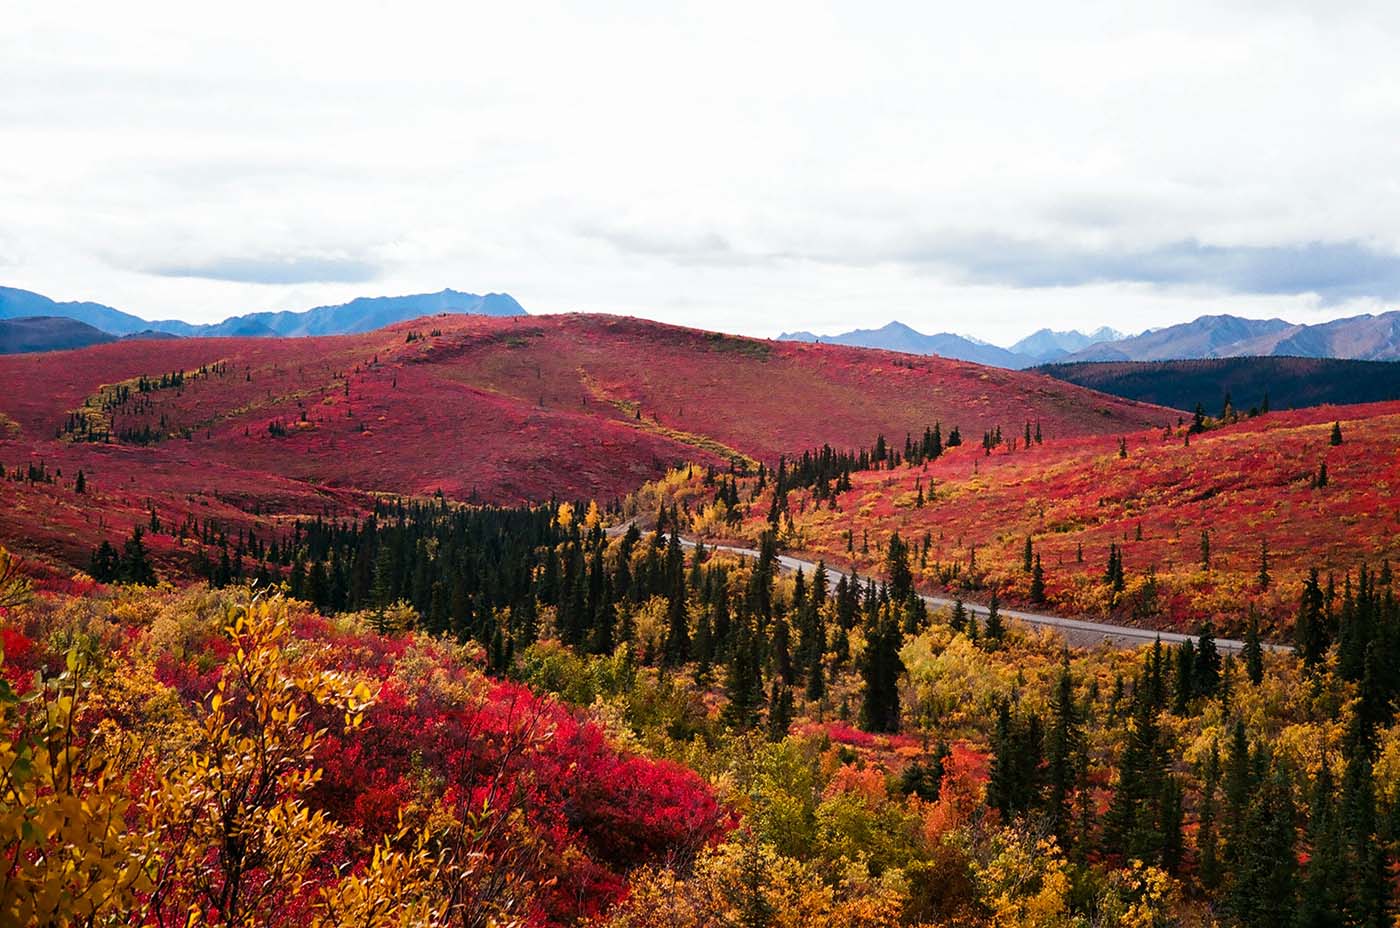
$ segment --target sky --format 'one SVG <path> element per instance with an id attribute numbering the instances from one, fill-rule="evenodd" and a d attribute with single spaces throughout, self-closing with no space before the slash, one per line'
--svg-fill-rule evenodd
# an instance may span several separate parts
<path id="1" fill-rule="evenodd" d="M 250 311 L 306 308 L 362 296 L 455 290 L 511 292 L 530 312 L 612 312 L 764 337 L 799 328 L 826 334 L 900 320 L 925 332 L 953 331 L 1004 344 L 1042 327 L 1143 329 L 1219 312 L 1311 322 L 1395 307 L 1400 288 L 1400 3 L 1288 0 L 936 3 L 548 3 L 292 2 L 223 4 L 11 0 L 0 24 L 0 282 L 64 300 L 93 299 L 145 317 L 207 322 Z"/>

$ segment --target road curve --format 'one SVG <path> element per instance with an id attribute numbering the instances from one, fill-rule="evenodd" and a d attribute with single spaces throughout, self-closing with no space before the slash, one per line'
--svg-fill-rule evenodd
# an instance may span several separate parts
<path id="1" fill-rule="evenodd" d="M 1175 645 L 1188 641 L 1197 642 L 1197 636 L 1172 632 L 1138 628 L 1047 614 L 999 608 L 1001 617 L 1023 622 L 1029 625 L 1059 629 L 1069 644 L 1089 647 L 1105 642 L 1116 647 L 1130 648 L 1152 643 L 1159 638 L 1165 644 Z M 778 561 L 782 570 L 792 573 L 800 569 L 810 576 L 817 567 L 815 563 L 786 555 L 778 555 Z M 723 545 L 705 544 L 706 551 L 721 551 L 749 558 L 758 558 L 759 552 L 754 549 Z M 1244 647 L 1244 641 L 1216 638 L 1215 645 L 1222 652 L 1241 652 Z M 932 607 L 952 607 L 955 601 L 951 598 L 923 595 L 922 599 Z M 970 615 L 985 619 L 987 610 L 985 606 L 964 601 L 964 606 Z M 849 575 L 827 566 L 828 584 L 833 586 L 841 577 Z M 682 536 L 678 540 L 683 547 L 694 548 L 696 541 Z M 1271 651 L 1289 650 L 1284 646 L 1265 643 L 1263 649 Z"/>

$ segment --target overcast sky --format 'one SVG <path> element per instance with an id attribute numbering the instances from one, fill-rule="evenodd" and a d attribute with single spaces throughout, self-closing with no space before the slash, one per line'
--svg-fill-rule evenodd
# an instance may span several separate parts
<path id="1" fill-rule="evenodd" d="M 93 299 L 151 318 L 215 321 L 231 314 L 443 289 L 511 292 L 530 312 L 609 311 L 761 336 L 801 328 L 827 333 L 899 319 L 925 331 L 958 331 L 1004 344 L 1042 326 L 1139 329 L 1219 311 L 1309 321 L 1393 307 L 1400 295 L 1400 4 L 1296 0 L 1043 3 L 620 3 L 245 2 L 226 4 L 14 0 L 0 24 L 0 282 L 63 299 Z"/>

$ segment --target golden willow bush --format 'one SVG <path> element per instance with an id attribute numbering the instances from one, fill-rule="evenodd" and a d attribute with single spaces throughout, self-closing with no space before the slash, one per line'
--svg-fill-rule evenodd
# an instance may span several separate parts
<path id="1" fill-rule="evenodd" d="M 66 670 L 23 695 L 0 680 L 0 802 L 0 840 L 6 864 L 0 868 L 0 923 L 22 925 L 264 925 L 288 922 L 325 925 L 410 925 L 509 924 L 515 903 L 485 903 L 473 890 L 484 879 L 497 879 L 478 844 L 492 826 L 489 807 L 457 820 L 437 813 L 412 826 L 405 823 L 375 846 L 367 865 L 329 878 L 316 863 L 330 844 L 345 839 L 344 830 L 307 801 L 322 775 L 313 762 L 329 731 L 312 720 L 334 710 L 337 730 L 354 732 L 374 700 L 367 680 L 318 666 L 292 636 L 290 603 L 280 597 L 252 597 L 228 607 L 225 617 L 228 658 L 188 742 L 163 761 L 158 748 L 106 721 L 88 736 L 82 733 L 94 676 L 80 646 L 67 651 Z"/>

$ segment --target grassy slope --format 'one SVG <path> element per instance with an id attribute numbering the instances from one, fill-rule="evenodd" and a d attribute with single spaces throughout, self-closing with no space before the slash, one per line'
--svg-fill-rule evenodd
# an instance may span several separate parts
<path id="1" fill-rule="evenodd" d="M 1128 437 L 1128 458 L 1119 458 L 1117 438 L 1103 436 L 1051 441 L 1028 452 L 1002 449 L 986 458 L 980 446 L 958 448 L 930 466 L 856 474 L 838 509 L 816 509 L 798 492 L 789 497 L 797 531 L 792 546 L 833 562 L 848 563 L 846 532 L 854 533 L 855 560 L 865 570 L 876 570 L 891 531 L 917 544 L 927 532 L 931 540 L 928 564 L 921 577 L 926 586 L 961 589 L 976 546 L 976 598 L 985 599 L 990 586 L 999 586 L 1005 599 L 1025 603 L 1030 579 L 1021 569 L 1025 538 L 1030 535 L 1045 569 L 1050 610 L 1071 614 L 1113 614 L 1130 622 L 1145 579 L 1155 573 L 1161 614 L 1136 618 L 1190 629 L 1205 616 L 1237 631 L 1249 603 L 1284 623 L 1296 607 L 1299 585 L 1311 565 L 1340 574 L 1366 563 L 1400 559 L 1400 455 L 1400 402 L 1276 413 L 1195 435 L 1187 447 L 1182 435 L 1147 430 Z M 1112 605 L 1102 581 L 1110 543 L 1121 546 L 1128 578 L 1126 598 Z M 748 513 L 745 531 L 752 537 L 766 525 L 767 497 Z M 1262 591 L 1257 582 L 1261 545 L 1267 543 L 1273 584 Z M 1200 570 L 1202 529 L 1210 531 L 1212 570 Z M 957 562 L 964 577 L 945 586 L 937 568 Z M 916 480 L 935 489 L 932 503 L 916 508 Z M 1338 448 L 1328 444 L 1333 420 L 1340 419 L 1346 439 Z M 1325 459 L 1329 485 L 1316 489 L 1311 482 Z"/>
<path id="2" fill-rule="evenodd" d="M 36 460 L 65 476 L 58 484 L 37 487 L 8 481 L 0 493 L 0 542 L 78 563 L 98 539 L 123 537 L 153 502 L 169 525 L 191 512 L 240 526 L 262 512 L 348 512 L 364 506 L 363 491 L 423 494 L 441 490 L 449 497 L 507 502 L 558 497 L 609 497 L 625 493 L 682 459 L 724 464 L 732 453 L 772 461 L 777 455 L 826 442 L 842 447 L 869 443 L 880 430 L 893 437 L 936 421 L 974 431 L 1038 418 L 1048 436 L 1116 433 L 1171 419 L 1167 410 L 1105 396 L 1037 376 L 936 359 L 839 347 L 749 340 L 619 317 L 567 316 L 499 319 L 455 316 L 424 319 L 361 335 L 302 339 L 204 339 L 124 342 L 73 352 L 0 358 L 0 459 L 10 471 Z M 108 385 L 221 362 L 223 372 L 136 397 L 112 417 L 115 430 L 148 426 L 171 437 L 150 446 L 75 443 L 58 437 L 68 414 Z M 94 492 L 76 497 L 70 483 L 82 467 Z M 408 341 L 408 332 L 442 334 Z"/>

